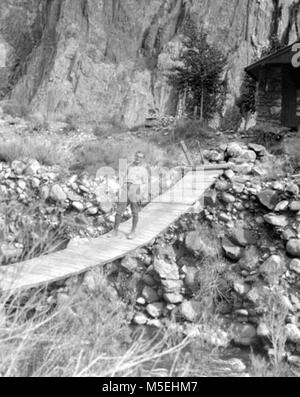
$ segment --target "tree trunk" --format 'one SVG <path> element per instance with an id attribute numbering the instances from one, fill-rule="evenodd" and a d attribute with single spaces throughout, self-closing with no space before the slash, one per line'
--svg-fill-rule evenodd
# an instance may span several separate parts
<path id="1" fill-rule="evenodd" d="M 203 115 L 204 99 L 203 84 L 203 83 L 202 81 L 201 88 L 201 96 L 200 111 L 200 121 L 203 122 Z"/>

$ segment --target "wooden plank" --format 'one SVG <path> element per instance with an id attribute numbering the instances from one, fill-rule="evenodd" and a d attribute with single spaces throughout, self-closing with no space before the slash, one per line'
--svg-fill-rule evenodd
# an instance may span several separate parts
<path id="1" fill-rule="evenodd" d="M 148 244 L 164 231 L 182 215 L 190 210 L 191 206 L 203 195 L 206 190 L 222 172 L 213 170 L 204 172 L 200 170 L 187 173 L 184 177 L 167 192 L 146 206 L 140 213 L 139 231 L 135 240 L 126 240 L 126 234 L 131 230 L 131 220 L 124 222 L 119 229 L 124 235 L 122 239 L 114 238 L 108 238 L 107 234 L 98 238 L 72 244 L 66 249 L 62 251 L 12 265 L 0 269 L 0 289 L 8 291 L 38 286 L 82 273 L 96 266 L 103 265 L 122 257 L 143 246 Z"/>

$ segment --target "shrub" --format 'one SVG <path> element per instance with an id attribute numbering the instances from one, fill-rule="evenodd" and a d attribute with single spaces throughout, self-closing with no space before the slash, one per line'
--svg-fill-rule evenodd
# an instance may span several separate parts
<path id="1" fill-rule="evenodd" d="M 178 120 L 174 128 L 174 138 L 175 142 L 179 142 L 181 140 L 187 140 L 192 138 L 201 139 L 207 139 L 211 138 L 213 134 L 213 130 L 205 123 L 198 120 L 186 119 L 181 119 L 183 120 Z"/>
<path id="2" fill-rule="evenodd" d="M 278 125 L 278 126 L 274 124 L 270 123 L 261 123 L 256 126 L 248 130 L 249 135 L 251 140 L 256 143 L 264 145 L 269 151 L 273 146 L 281 142 L 287 132 L 289 132 L 289 128 Z"/>

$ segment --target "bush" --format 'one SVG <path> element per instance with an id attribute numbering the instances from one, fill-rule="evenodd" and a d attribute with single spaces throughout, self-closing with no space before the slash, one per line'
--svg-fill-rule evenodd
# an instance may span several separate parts
<path id="1" fill-rule="evenodd" d="M 252 142 L 264 145 L 269 151 L 274 145 L 275 145 L 281 142 L 287 132 L 289 132 L 289 128 L 281 126 L 276 125 L 271 123 L 261 123 L 256 126 L 248 130 L 248 134 Z"/>
<path id="2" fill-rule="evenodd" d="M 197 139 L 207 139 L 211 138 L 213 134 L 213 130 L 205 123 L 198 120 L 187 119 L 184 119 L 177 121 L 174 130 L 174 136 L 175 142 L 179 142 L 181 140 L 186 140 L 194 138 Z"/>

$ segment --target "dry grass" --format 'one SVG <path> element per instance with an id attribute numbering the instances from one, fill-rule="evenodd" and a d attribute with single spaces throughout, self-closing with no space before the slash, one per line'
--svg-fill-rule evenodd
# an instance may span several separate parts
<path id="1" fill-rule="evenodd" d="M 31 137 L 18 137 L 10 139 L 2 143 L 0 147 L 0 161 L 9 163 L 15 160 L 36 159 L 43 165 L 49 166 L 58 165 L 65 168 L 69 161 L 68 154 L 64 149 L 58 137 L 49 137 L 47 138 L 39 136 L 33 136 Z"/>
<path id="2" fill-rule="evenodd" d="M 146 156 L 146 162 L 150 165 L 158 165 L 165 166 L 170 161 L 163 150 L 158 148 L 156 145 L 148 143 L 138 139 L 134 139 L 129 141 L 103 140 L 95 142 L 88 142 L 79 149 L 75 155 L 75 159 L 74 163 L 71 167 L 72 170 L 77 171 L 86 171 L 93 174 L 101 167 L 106 166 L 118 169 L 120 159 L 126 159 L 130 162 L 132 161 L 136 151 L 143 151 Z"/>

